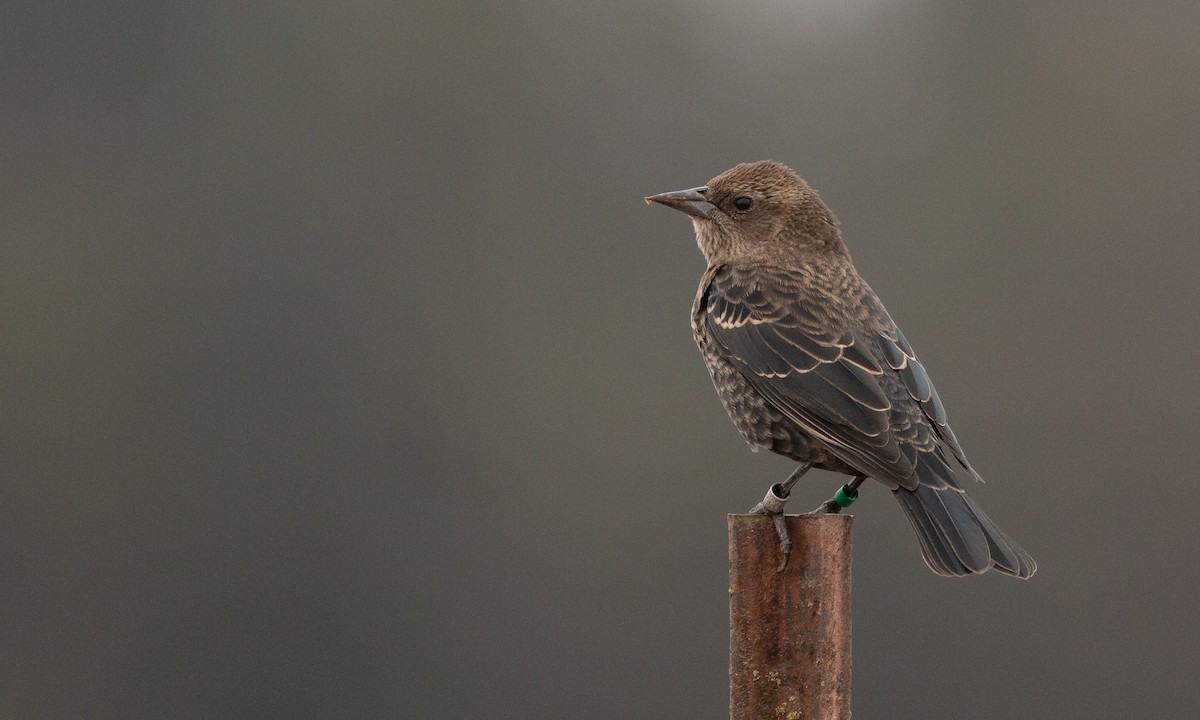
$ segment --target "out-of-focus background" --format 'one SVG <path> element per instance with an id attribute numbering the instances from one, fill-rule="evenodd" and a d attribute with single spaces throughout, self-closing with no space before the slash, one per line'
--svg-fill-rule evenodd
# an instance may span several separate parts
<path id="1" fill-rule="evenodd" d="M 971 492 L 1041 563 L 1036 578 L 941 579 L 927 570 L 896 501 L 876 486 L 855 506 L 854 709 L 861 718 L 1192 717 L 1200 714 L 1197 527 L 1200 265 L 1200 5 L 1193 2 L 1094 3 L 814 2 L 417 3 L 5 2 L 0 25 L 0 716 L 16 718 L 719 718 L 727 715 L 726 513 L 746 511 L 792 463 L 748 450 L 721 408 L 690 337 L 688 311 L 703 264 L 686 217 L 641 203 L 644 194 L 694 186 L 737 162 L 773 158 L 797 168 L 837 212 L 855 260 L 927 363 L 973 463 L 990 482 Z M 814 472 L 798 493 L 795 511 L 817 505 L 841 479 Z"/>

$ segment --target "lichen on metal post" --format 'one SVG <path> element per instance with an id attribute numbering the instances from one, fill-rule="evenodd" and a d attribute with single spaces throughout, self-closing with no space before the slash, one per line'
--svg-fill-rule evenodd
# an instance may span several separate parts
<path id="1" fill-rule="evenodd" d="M 842 720 L 850 718 L 851 674 L 851 639 L 850 590 L 852 515 L 822 513 L 785 518 L 792 542 L 790 561 L 783 571 L 777 572 L 780 562 L 779 540 L 772 520 L 764 515 L 732 515 L 728 516 L 730 571 L 730 720 L 761 720 L 768 717 L 784 720 Z"/>

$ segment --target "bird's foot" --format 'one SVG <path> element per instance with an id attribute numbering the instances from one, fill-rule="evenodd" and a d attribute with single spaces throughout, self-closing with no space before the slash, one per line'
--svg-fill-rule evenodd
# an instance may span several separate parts
<path id="1" fill-rule="evenodd" d="M 781 572 L 786 568 L 790 555 L 791 543 L 785 520 L 784 509 L 788 494 L 781 484 L 777 483 L 771 486 L 763 500 L 751 510 L 751 514 L 763 514 L 772 518 L 779 541 L 782 560 L 776 572 Z"/>
<path id="2" fill-rule="evenodd" d="M 793 486 L 811 467 L 811 463 L 803 463 L 783 482 L 772 485 L 764 499 L 751 510 L 751 514 L 763 514 L 772 518 L 780 544 L 782 560 L 776 572 L 782 572 L 786 567 L 790 558 L 791 543 L 784 515 L 784 507 Z"/>
<path id="3" fill-rule="evenodd" d="M 867 477 L 863 475 L 858 475 L 850 482 L 839 488 L 834 497 L 824 502 L 810 514 L 819 514 L 824 513 L 835 514 L 840 513 L 842 509 L 850 506 L 858 497 L 858 488 Z"/>
<path id="4" fill-rule="evenodd" d="M 837 514 L 841 512 L 842 507 L 836 503 L 833 499 L 831 499 L 824 502 L 809 514 Z"/>

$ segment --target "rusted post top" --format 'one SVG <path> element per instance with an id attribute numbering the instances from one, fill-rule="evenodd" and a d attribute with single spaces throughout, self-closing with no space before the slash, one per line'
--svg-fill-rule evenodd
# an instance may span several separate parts
<path id="1" fill-rule="evenodd" d="M 777 573 L 780 560 L 779 540 L 771 519 L 763 515 L 728 515 L 730 579 L 730 720 L 844 720 L 850 718 L 851 672 L 850 588 L 852 516 L 841 514 L 819 514 L 785 517 L 793 546 L 788 567 Z"/>

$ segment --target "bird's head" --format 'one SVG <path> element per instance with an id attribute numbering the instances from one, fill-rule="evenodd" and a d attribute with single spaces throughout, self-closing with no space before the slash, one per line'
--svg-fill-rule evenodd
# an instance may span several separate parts
<path id="1" fill-rule="evenodd" d="M 790 168 L 772 160 L 738 165 L 720 174 L 701 187 L 645 197 L 647 203 L 659 203 L 681 211 L 692 217 L 699 246 L 710 265 L 729 263 L 768 262 L 784 259 L 793 261 L 809 256 L 831 253 L 846 255 L 835 217 L 813 189 Z"/>

